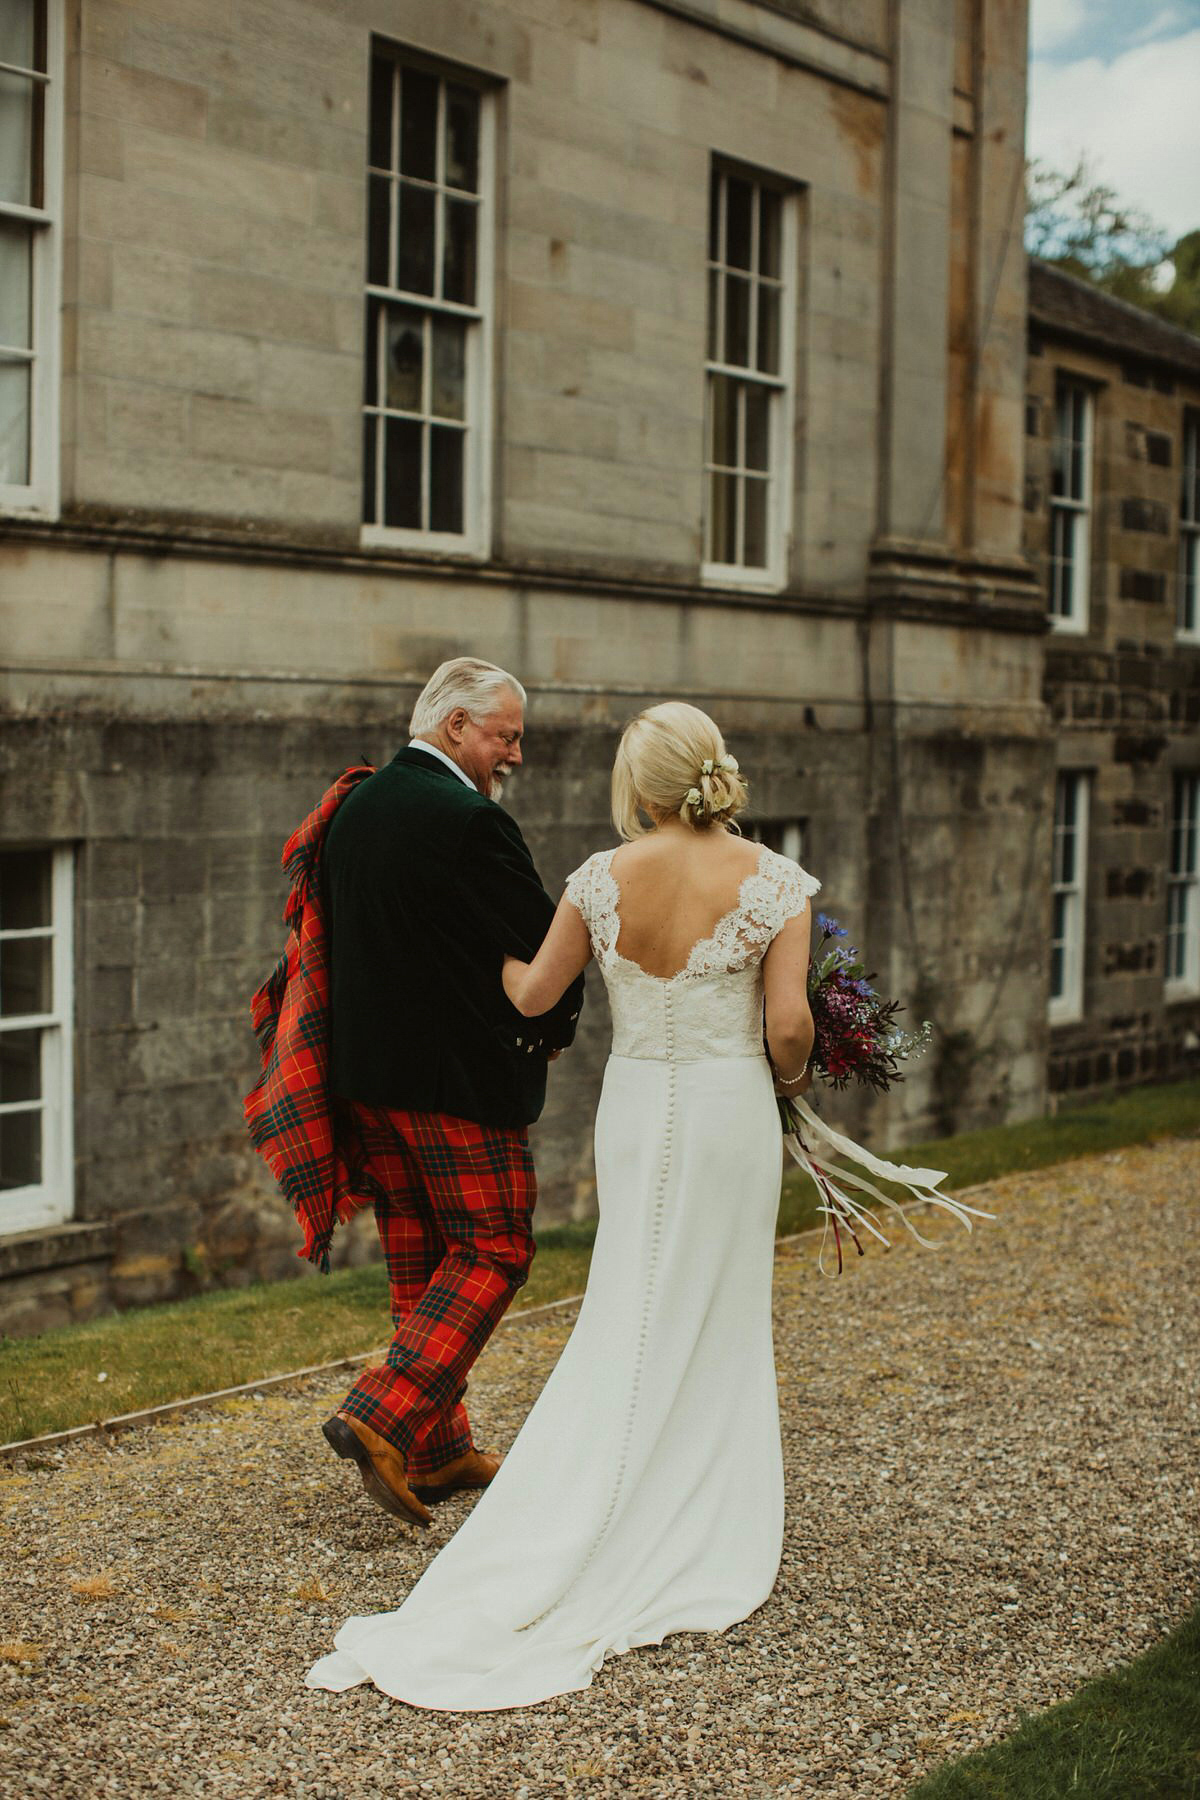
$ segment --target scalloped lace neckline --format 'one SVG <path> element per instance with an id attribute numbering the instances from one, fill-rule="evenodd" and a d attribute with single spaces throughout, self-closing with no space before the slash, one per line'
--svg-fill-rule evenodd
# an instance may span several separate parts
<path id="1" fill-rule="evenodd" d="M 623 965 L 648 981 L 664 986 L 669 986 L 689 976 L 700 953 L 708 951 L 719 943 L 723 929 L 742 912 L 744 894 L 749 884 L 761 874 L 767 854 L 766 846 L 762 847 L 755 865 L 740 882 L 734 903 L 716 922 L 710 933 L 694 942 L 683 966 L 669 977 L 654 975 L 635 961 L 619 952 L 617 945 L 620 936 L 619 885 L 611 865 L 619 847 L 601 853 L 603 873 L 609 885 L 611 914 L 614 927 L 607 953 L 612 961 Z"/>

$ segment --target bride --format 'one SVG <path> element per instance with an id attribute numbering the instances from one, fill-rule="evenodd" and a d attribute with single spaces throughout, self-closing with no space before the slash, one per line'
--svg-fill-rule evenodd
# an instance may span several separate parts
<path id="1" fill-rule="evenodd" d="M 772 1592 L 782 1549 L 784 1494 L 770 1306 L 782 1149 L 774 1092 L 803 1092 L 813 1032 L 806 994 L 811 898 L 820 884 L 788 859 L 741 839 L 735 823 L 747 788 L 712 719 L 692 705 L 671 702 L 645 711 L 623 733 L 612 774 L 613 816 L 622 846 L 594 854 L 570 877 L 550 931 L 532 964 L 506 959 L 503 986 L 523 1015 L 544 1014 L 594 955 L 610 994 L 614 1036 L 594 1132 L 600 1219 L 586 1294 L 570 1340 L 491 1486 L 397 1611 L 348 1620 L 306 1684 L 338 1690 L 366 1681 L 410 1705 L 455 1711 L 520 1707 L 588 1686 L 606 1657 L 679 1631 L 722 1631 L 754 1611 Z"/>

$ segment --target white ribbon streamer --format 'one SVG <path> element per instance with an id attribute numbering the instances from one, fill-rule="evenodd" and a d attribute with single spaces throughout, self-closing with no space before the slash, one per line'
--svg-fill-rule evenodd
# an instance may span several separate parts
<path id="1" fill-rule="evenodd" d="M 908 1217 L 906 1205 L 924 1203 L 941 1207 L 971 1231 L 973 1218 L 992 1219 L 996 1216 L 936 1191 L 947 1172 L 895 1164 L 876 1156 L 828 1126 L 801 1096 L 788 1097 L 800 1122 L 796 1130 L 784 1135 L 784 1143 L 792 1157 L 814 1182 L 823 1202 L 819 1209 L 826 1217 L 817 1264 L 823 1274 L 826 1240 L 832 1222 L 837 1244 L 839 1273 L 843 1264 L 839 1226 L 844 1226 L 862 1254 L 855 1226 L 868 1230 L 886 1246 L 891 1245 L 870 1210 L 844 1190 L 848 1187 L 870 1194 L 883 1206 L 892 1210 L 919 1243 L 934 1250 L 941 1247 L 939 1242 L 924 1237 Z M 860 1173 L 847 1169 L 831 1170 L 829 1156 L 838 1156 L 879 1178 L 903 1187 L 911 1198 L 906 1203 L 894 1199 Z"/>

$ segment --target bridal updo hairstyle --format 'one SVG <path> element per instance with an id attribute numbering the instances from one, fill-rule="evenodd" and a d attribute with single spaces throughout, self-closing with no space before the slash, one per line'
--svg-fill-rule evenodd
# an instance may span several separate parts
<path id="1" fill-rule="evenodd" d="M 677 812 L 691 829 L 704 832 L 714 825 L 734 826 L 735 816 L 747 805 L 748 788 L 714 721 L 700 709 L 683 702 L 668 702 L 647 709 L 628 724 L 618 746 L 612 774 L 612 818 L 619 836 L 627 841 L 645 834 L 648 828 L 640 814 L 659 819 Z"/>

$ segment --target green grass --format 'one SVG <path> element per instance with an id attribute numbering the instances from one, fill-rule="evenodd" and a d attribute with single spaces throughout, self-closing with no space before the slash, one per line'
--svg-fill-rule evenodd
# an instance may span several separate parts
<path id="1" fill-rule="evenodd" d="M 389 1336 L 386 1282 L 381 1264 L 236 1290 L 217 1290 L 177 1303 L 141 1308 L 26 1339 L 0 1340 L 0 1442 L 23 1438 L 371 1350 Z M 910 1146 L 897 1153 L 910 1162 L 947 1169 L 951 1192 L 1011 1171 L 1036 1168 L 1086 1153 L 1200 1130 L 1200 1080 L 1167 1087 L 1144 1088 L 1057 1117 Z M 582 1291 L 595 1229 L 592 1224 L 570 1224 L 542 1229 L 529 1282 L 518 1297 L 518 1307 L 529 1307 Z M 796 1169 L 785 1178 L 778 1228 L 785 1235 L 819 1223 L 812 1186 Z"/>
<path id="2" fill-rule="evenodd" d="M 890 1154 L 894 1160 L 947 1171 L 944 1189 L 951 1194 L 1007 1174 L 1045 1167 L 1082 1156 L 1166 1137 L 1200 1133 L 1200 1079 L 1173 1084 L 1138 1088 L 1086 1106 L 1062 1110 L 1055 1116 L 911 1144 Z M 785 1176 L 779 1226 L 781 1232 L 799 1231 L 821 1222 L 811 1182 L 794 1166 Z"/>
<path id="3" fill-rule="evenodd" d="M 1139 1659 L 1088 1683 L 1072 1698 L 1039 1715 L 1027 1717 L 1013 1736 L 935 1771 L 909 1792 L 907 1800 L 1082 1800 L 1200 1800 L 1200 1608 L 1171 1635 Z"/>

